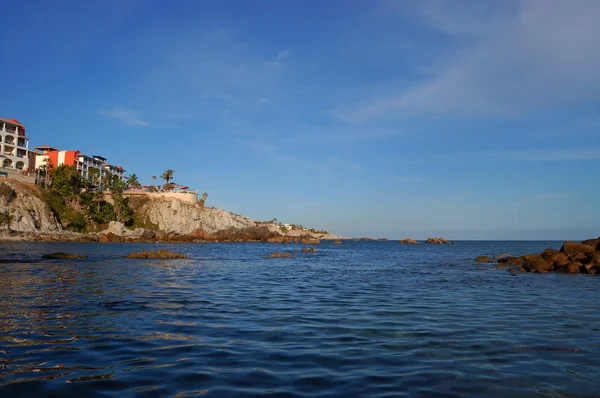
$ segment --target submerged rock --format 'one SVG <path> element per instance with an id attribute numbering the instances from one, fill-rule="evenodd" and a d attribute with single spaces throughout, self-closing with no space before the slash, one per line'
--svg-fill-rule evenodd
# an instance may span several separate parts
<path id="1" fill-rule="evenodd" d="M 425 243 L 430 244 L 453 244 L 456 242 L 446 240 L 446 239 L 439 237 L 430 237 L 432 238 L 428 238 Z"/>
<path id="2" fill-rule="evenodd" d="M 292 253 L 282 252 L 275 252 L 273 253 L 266 258 L 287 258 L 292 257 Z"/>
<path id="3" fill-rule="evenodd" d="M 401 244 L 419 244 L 419 242 L 418 241 L 411 238 L 406 238 L 408 239 L 403 239 L 398 242 Z"/>
<path id="4" fill-rule="evenodd" d="M 302 252 L 317 252 L 316 248 L 310 247 L 312 248 L 302 248 Z"/>
<path id="5" fill-rule="evenodd" d="M 475 260 L 476 262 L 481 263 L 491 263 L 492 261 L 492 259 L 488 256 L 478 256 Z"/>
<path id="6" fill-rule="evenodd" d="M 321 243 L 319 239 L 315 238 L 304 238 L 306 239 L 302 239 L 301 242 L 303 244 L 319 244 Z"/>
<path id="7" fill-rule="evenodd" d="M 129 259 L 187 259 L 188 257 L 184 254 L 172 252 L 167 250 L 157 250 L 155 251 L 149 251 L 133 252 L 126 255 L 125 257 Z"/>
<path id="8" fill-rule="evenodd" d="M 333 242 L 333 244 L 340 245 L 342 244 L 342 241 L 341 240 L 337 240 Z"/>
<path id="9" fill-rule="evenodd" d="M 54 253 L 50 253 L 42 255 L 42 259 L 53 259 L 66 260 L 83 259 L 87 258 L 87 255 L 80 255 L 75 253 L 55 252 Z"/>
<path id="10" fill-rule="evenodd" d="M 586 244 L 569 241 L 565 242 L 559 252 L 565 253 L 568 257 L 574 255 L 578 253 L 589 254 L 593 254 L 596 248 Z"/>

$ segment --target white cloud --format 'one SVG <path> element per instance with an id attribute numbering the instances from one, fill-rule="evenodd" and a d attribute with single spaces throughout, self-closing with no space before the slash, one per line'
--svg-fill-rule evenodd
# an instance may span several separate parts
<path id="1" fill-rule="evenodd" d="M 106 111 L 99 111 L 100 114 L 120 122 L 128 126 L 137 127 L 165 127 L 154 123 L 141 117 L 137 112 L 132 111 L 121 108 L 116 108 Z"/>
<path id="2" fill-rule="evenodd" d="M 600 2 L 593 0 L 570 2 L 559 0 L 523 0 L 517 3 L 499 2 L 456 3 L 452 2 L 427 2 L 422 11 L 426 20 L 435 28 L 460 44 L 462 50 L 457 52 L 453 60 L 440 63 L 432 75 L 404 90 L 357 105 L 338 109 L 334 114 L 343 120 L 357 122 L 379 118 L 420 114 L 454 114 L 470 116 L 493 115 L 509 116 L 561 106 L 576 105 L 581 102 L 600 97 L 600 54 L 597 44 L 600 33 Z"/>
<path id="3" fill-rule="evenodd" d="M 286 48 L 278 53 L 276 57 L 276 61 L 281 61 L 290 56 L 291 52 L 290 50 Z"/>

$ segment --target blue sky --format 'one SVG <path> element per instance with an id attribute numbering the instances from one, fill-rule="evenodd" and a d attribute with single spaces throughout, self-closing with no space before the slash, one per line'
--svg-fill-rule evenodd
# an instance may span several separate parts
<path id="1" fill-rule="evenodd" d="M 442 236 L 453 239 L 577 239 L 600 235 L 599 183 L 600 159 L 600 23 L 600 1 L 479 1 L 217 1 L 100 0 L 94 1 L 24 1 L 4 5 L 0 45 L 4 56 L 0 65 L 4 93 L 0 99 L 0 117 L 16 118 L 26 125 L 33 146 L 44 144 L 100 155 L 138 175 L 144 184 L 169 167 L 175 171 L 175 181 L 209 192 L 208 204 L 259 219 L 272 219 L 326 229 L 348 236 L 378 236 L 392 238 Z"/>

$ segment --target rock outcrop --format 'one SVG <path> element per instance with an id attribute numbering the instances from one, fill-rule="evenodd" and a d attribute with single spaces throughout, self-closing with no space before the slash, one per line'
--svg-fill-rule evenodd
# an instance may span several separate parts
<path id="1" fill-rule="evenodd" d="M 400 244 L 419 244 L 419 242 L 418 241 L 411 238 L 407 238 L 399 241 Z"/>
<path id="2" fill-rule="evenodd" d="M 235 214 L 225 210 L 213 208 L 205 208 L 201 206 L 184 202 L 178 199 L 167 199 L 145 198 L 141 200 L 132 200 L 132 207 L 134 211 L 144 223 L 154 225 L 157 229 L 166 233 L 189 234 L 197 230 L 201 230 L 209 234 L 214 234 L 220 231 L 232 228 L 241 229 L 255 226 L 255 221 L 247 217 Z"/>
<path id="3" fill-rule="evenodd" d="M 446 239 L 439 237 L 430 237 L 432 238 L 428 238 L 425 243 L 430 244 L 453 244 L 456 242 L 446 240 Z"/>
<path id="4" fill-rule="evenodd" d="M 0 197 L 0 214 L 3 215 L 0 225 L 0 229 L 8 229 L 22 233 L 34 232 L 51 233 L 61 232 L 63 228 L 59 221 L 57 220 L 49 206 L 39 197 L 40 193 L 35 186 L 11 180 L 6 180 L 0 183 L 8 187 L 14 191 L 14 197 Z"/>
<path id="5" fill-rule="evenodd" d="M 498 259 L 498 266 L 513 266 L 509 271 L 525 271 L 539 273 L 544 273 L 553 272 L 575 274 L 579 273 L 592 274 L 600 273 L 600 238 L 577 242 L 568 241 L 564 243 L 560 250 L 548 249 L 539 254 L 529 254 L 519 257 L 503 256 Z"/>

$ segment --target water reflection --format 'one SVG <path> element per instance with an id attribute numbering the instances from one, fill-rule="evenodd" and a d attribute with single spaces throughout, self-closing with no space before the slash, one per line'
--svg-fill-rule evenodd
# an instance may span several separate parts
<path id="1" fill-rule="evenodd" d="M 354 396 L 441 395 L 529 396 L 549 394 L 569 396 L 594 396 L 600 367 L 600 349 L 596 336 L 600 330 L 600 311 L 580 303 L 594 303 L 600 278 L 529 275 L 512 276 L 493 267 L 475 267 L 470 259 L 484 252 L 532 252 L 548 247 L 549 243 L 460 243 L 452 248 L 412 248 L 395 244 L 359 242 L 321 249 L 318 256 L 298 256 L 285 262 L 264 260 L 272 246 L 259 244 L 180 246 L 194 260 L 144 263 L 122 259 L 124 252 L 139 249 L 129 245 L 78 245 L 76 251 L 89 253 L 89 260 L 76 262 L 37 262 L 42 247 L 21 245 L 10 255 L 5 247 L 3 257 L 20 258 L 20 262 L 0 262 L 0 392 L 1 396 L 80 395 L 105 393 L 114 395 L 151 394 L 162 396 L 212 395 L 217 396 Z M 300 250 L 293 245 L 282 250 Z"/>

